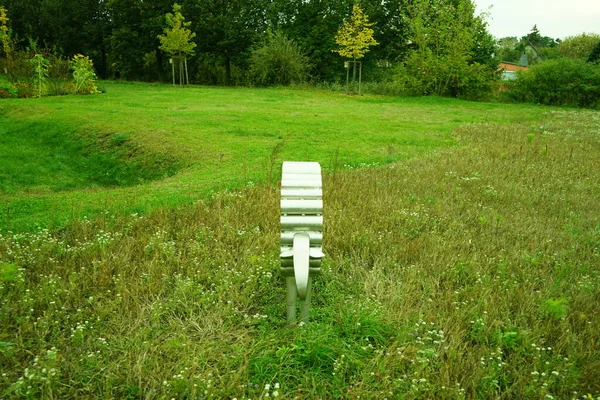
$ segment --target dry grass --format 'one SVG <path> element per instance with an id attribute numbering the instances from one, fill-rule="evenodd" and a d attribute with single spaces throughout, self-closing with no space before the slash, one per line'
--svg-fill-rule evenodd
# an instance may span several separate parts
<path id="1" fill-rule="evenodd" d="M 600 203 L 600 113 L 567 111 L 549 113 L 545 126 L 470 124 L 455 131 L 461 146 L 382 168 L 338 171 L 325 176 L 325 271 L 314 287 L 311 324 L 303 327 L 285 327 L 285 285 L 278 273 L 278 191 L 271 187 L 249 187 L 241 192 L 219 192 L 209 201 L 148 216 L 106 216 L 93 221 L 82 220 L 61 231 L 0 235 L 1 284 L 0 289 L 0 394 L 7 398 L 55 398 L 78 397 L 154 398 L 303 398 L 533 398 L 583 398 L 587 393 L 600 397 L 600 313 L 600 217 L 597 210 Z"/>

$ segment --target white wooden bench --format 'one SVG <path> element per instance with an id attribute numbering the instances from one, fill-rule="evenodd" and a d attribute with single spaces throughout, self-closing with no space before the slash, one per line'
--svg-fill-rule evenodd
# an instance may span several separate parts
<path id="1" fill-rule="evenodd" d="M 311 278 L 320 273 L 321 260 L 324 256 L 322 251 L 323 231 L 323 207 L 321 169 L 318 162 L 284 162 L 282 169 L 281 196 L 281 272 L 286 277 L 287 285 L 287 305 L 288 323 L 296 323 L 296 301 L 300 298 L 301 319 L 304 323 L 308 322 L 311 286 Z"/>

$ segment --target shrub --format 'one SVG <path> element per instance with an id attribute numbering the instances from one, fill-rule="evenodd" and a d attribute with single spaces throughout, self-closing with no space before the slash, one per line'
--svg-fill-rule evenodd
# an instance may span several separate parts
<path id="1" fill-rule="evenodd" d="M 9 98 L 18 97 L 18 93 L 17 89 L 13 84 L 8 82 L 0 81 L 0 98 Z"/>
<path id="2" fill-rule="evenodd" d="M 507 83 L 508 97 L 514 100 L 524 102 L 531 102 L 549 105 L 565 106 L 588 107 L 592 108 L 600 106 L 600 65 L 569 59 L 564 58 L 555 60 L 550 60 L 531 67 L 527 70 L 519 71 L 516 80 Z"/>
<path id="3" fill-rule="evenodd" d="M 49 95 L 64 95 L 69 93 L 68 87 L 67 83 L 72 79 L 69 61 L 58 56 L 49 56 L 50 63 L 49 67 L 48 88 Z"/>
<path id="4" fill-rule="evenodd" d="M 289 39 L 281 32 L 267 32 L 267 36 L 265 41 L 261 47 L 253 51 L 251 58 L 251 73 L 255 79 L 256 83 L 262 85 L 288 85 L 294 83 L 301 83 L 306 80 L 309 63 L 308 57 L 304 55 L 300 48 L 293 40 Z"/>
<path id="5" fill-rule="evenodd" d="M 36 95 L 36 88 L 32 85 L 30 83 L 24 82 L 15 82 L 14 85 L 16 87 L 17 91 L 17 96 L 20 98 L 28 98 L 35 97 Z"/>
<path id="6" fill-rule="evenodd" d="M 92 94 L 98 92 L 95 82 L 96 80 L 96 75 L 94 71 L 92 60 L 89 57 L 78 54 L 73 57 L 71 63 L 71 67 L 73 71 L 73 76 L 75 83 L 75 93 L 80 94 Z"/>
<path id="7" fill-rule="evenodd" d="M 43 55 L 38 53 L 33 56 L 29 61 L 32 66 L 34 74 L 33 76 L 34 84 L 36 88 L 36 96 L 41 98 L 46 88 L 49 66 L 49 61 Z"/>

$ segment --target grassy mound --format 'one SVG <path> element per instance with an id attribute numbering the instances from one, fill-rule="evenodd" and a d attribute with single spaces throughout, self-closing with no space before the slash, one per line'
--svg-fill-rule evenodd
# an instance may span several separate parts
<path id="1" fill-rule="evenodd" d="M 173 175 L 177 169 L 175 160 L 167 156 L 148 154 L 142 154 L 143 150 L 131 143 L 129 136 L 121 133 L 109 134 L 90 132 L 84 134 L 76 131 L 67 124 L 41 120 L 42 121 L 3 123 L 0 127 L 0 147 L 7 150 L 0 159 L 0 193 L 9 194 L 23 193 L 34 194 L 93 188 L 102 188 L 133 185 Z"/>
<path id="2" fill-rule="evenodd" d="M 310 325 L 290 328 L 285 325 L 285 283 L 278 273 L 278 188 L 259 185 L 240 191 L 222 191 L 189 207 L 122 217 L 108 213 L 94 220 L 81 220 L 59 230 L 0 235 L 0 395 L 7 397 L 224 398 L 402 398 L 577 398 L 600 395 L 600 367 L 598 295 L 600 291 L 600 189 L 600 144 L 598 112 L 555 112 L 545 114 L 545 125 L 483 123 L 466 125 L 456 131 L 457 146 L 387 166 L 326 173 L 324 181 L 325 216 L 324 275 L 315 281 Z"/>

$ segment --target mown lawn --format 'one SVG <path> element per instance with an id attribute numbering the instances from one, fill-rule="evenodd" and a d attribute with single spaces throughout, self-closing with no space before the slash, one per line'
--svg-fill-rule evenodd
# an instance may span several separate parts
<path id="1" fill-rule="evenodd" d="M 397 98 L 374 96 L 350 97 L 343 94 L 306 89 L 258 89 L 197 87 L 181 89 L 163 85 L 105 83 L 107 93 L 95 96 L 70 96 L 39 99 L 14 99 L 0 101 L 0 145 L 4 150 L 0 162 L 0 230 L 22 231 L 40 227 L 61 226 L 74 217 L 145 212 L 164 206 L 188 204 L 221 188 L 239 188 L 250 182 L 276 181 L 281 160 L 309 160 L 321 162 L 326 171 L 368 164 L 381 165 L 425 153 L 435 148 L 454 144 L 452 131 L 463 123 L 484 122 L 509 123 L 527 121 L 536 125 L 543 117 L 544 109 L 539 107 L 466 102 L 439 98 Z"/>

